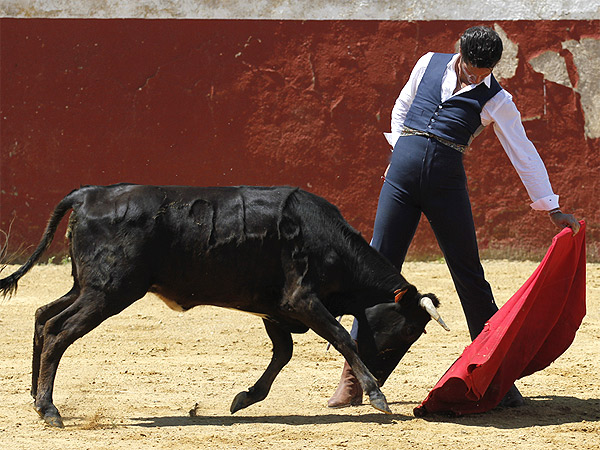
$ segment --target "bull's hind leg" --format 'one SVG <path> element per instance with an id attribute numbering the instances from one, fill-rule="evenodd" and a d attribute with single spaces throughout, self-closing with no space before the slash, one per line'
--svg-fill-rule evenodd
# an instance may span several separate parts
<path id="1" fill-rule="evenodd" d="M 62 297 L 53 302 L 38 308 L 35 315 L 33 346 L 32 369 L 32 380 L 31 395 L 35 400 L 37 393 L 37 389 L 40 367 L 40 360 L 44 342 L 43 335 L 43 331 L 47 321 L 63 311 L 72 304 L 77 298 L 80 292 L 76 284 L 70 291 Z"/>
<path id="2" fill-rule="evenodd" d="M 384 395 L 379 388 L 378 383 L 358 355 L 356 346 L 350 335 L 346 330 L 331 314 L 311 290 L 299 286 L 292 295 L 286 306 L 295 319 L 302 322 L 333 345 L 345 358 L 353 370 L 364 391 L 369 397 L 371 405 L 380 411 L 392 414 Z"/>
<path id="3" fill-rule="evenodd" d="M 288 363 L 292 356 L 293 342 L 290 332 L 284 330 L 278 325 L 268 320 L 264 319 L 263 321 L 268 335 L 273 343 L 273 353 L 271 361 L 264 373 L 256 383 L 246 391 L 240 392 L 233 400 L 230 410 L 232 414 L 240 410 L 265 399 L 269 392 L 274 380 L 284 366 Z"/>
<path id="4" fill-rule="evenodd" d="M 69 346 L 78 339 L 92 330 L 109 317 L 123 310 L 138 298 L 128 300 L 121 298 L 116 301 L 109 299 L 104 293 L 89 289 L 82 289 L 80 296 L 69 306 L 51 318 L 46 321 L 42 334 L 43 344 L 40 360 L 39 375 L 35 400 L 35 408 L 39 415 L 51 426 L 62 427 L 63 423 L 59 412 L 53 403 L 53 390 L 56 373 L 61 357 Z"/>

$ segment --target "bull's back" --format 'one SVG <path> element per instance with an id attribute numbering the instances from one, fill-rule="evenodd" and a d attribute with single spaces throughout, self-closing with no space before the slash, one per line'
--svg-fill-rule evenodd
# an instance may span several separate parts
<path id="1" fill-rule="evenodd" d="M 182 240 L 181 233 L 185 233 L 185 237 L 201 247 L 196 250 L 203 251 L 234 241 L 241 242 L 249 239 L 263 238 L 270 234 L 277 234 L 286 202 L 297 189 L 286 187 L 212 187 L 157 186 L 121 184 L 110 186 L 86 186 L 77 192 L 78 198 L 74 206 L 73 225 L 80 230 L 84 227 L 86 232 L 99 239 L 103 234 L 114 236 L 143 228 L 149 233 L 148 242 L 153 234 L 159 233 L 162 240 Z"/>
<path id="2" fill-rule="evenodd" d="M 283 281 L 283 272 L 280 261 L 282 246 L 280 227 L 286 203 L 296 189 L 285 187 L 191 187 L 169 186 L 116 185 L 107 187 L 89 186 L 80 190 L 71 225 L 72 251 L 77 274 L 84 279 L 115 292 L 127 285 L 139 295 L 150 289 L 185 309 L 202 303 L 231 306 L 247 310 L 257 298 L 276 297 L 280 291 Z"/>
<path id="3" fill-rule="evenodd" d="M 283 211 L 289 198 L 297 189 L 287 187 L 164 187 L 160 188 L 167 196 L 164 212 L 164 223 L 167 228 L 178 229 L 183 224 L 190 228 L 193 236 L 200 239 L 201 249 L 206 250 L 233 242 L 242 242 L 252 239 L 262 239 L 270 235 L 276 235 L 282 219 Z"/>
<path id="4" fill-rule="evenodd" d="M 161 233 L 170 244 L 163 252 L 166 263 L 156 277 L 153 289 L 165 296 L 169 296 L 185 308 L 202 303 L 230 306 L 233 301 L 238 309 L 249 309 L 260 298 L 274 298 L 279 295 L 284 281 L 281 256 L 284 243 L 280 228 L 286 202 L 296 189 L 290 188 L 235 187 L 209 188 L 173 188 L 164 188 L 168 195 L 169 201 L 161 217 Z"/>
<path id="5" fill-rule="evenodd" d="M 291 187 L 198 187 L 118 185 L 105 187 L 89 187 L 82 189 L 75 211 L 72 238 L 73 254 L 78 274 L 98 277 L 95 281 L 111 280 L 110 290 L 118 290 L 120 284 L 135 284 L 136 293 L 149 289 L 185 309 L 200 304 L 211 304 L 247 310 L 259 309 L 280 297 L 286 275 L 285 259 L 299 251 L 311 254 L 317 273 L 326 255 L 321 251 L 340 241 L 336 233 L 349 227 L 335 207 L 320 197 Z"/>

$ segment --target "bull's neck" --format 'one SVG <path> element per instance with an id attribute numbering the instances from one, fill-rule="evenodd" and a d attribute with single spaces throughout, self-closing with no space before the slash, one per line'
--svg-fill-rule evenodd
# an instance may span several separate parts
<path id="1" fill-rule="evenodd" d="M 390 293 L 399 288 L 403 287 L 406 282 L 394 265 L 381 254 L 360 238 L 362 242 L 358 242 L 354 250 L 358 254 L 358 258 L 348 258 L 348 260 L 356 266 L 350 268 L 354 275 L 356 280 L 359 285 L 379 289 L 383 292 Z"/>

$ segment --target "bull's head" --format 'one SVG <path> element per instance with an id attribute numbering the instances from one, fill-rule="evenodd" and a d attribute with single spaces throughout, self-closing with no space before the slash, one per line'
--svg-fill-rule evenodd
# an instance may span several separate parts
<path id="1" fill-rule="evenodd" d="M 381 385 L 383 384 L 413 343 L 423 334 L 427 323 L 433 318 L 448 331 L 449 329 L 441 318 L 436 308 L 439 304 L 439 300 L 432 294 L 421 295 L 413 288 L 408 291 L 396 291 L 396 302 L 379 304 L 365 310 L 365 317 L 360 321 L 358 339 L 359 354 L 362 360 Z"/>

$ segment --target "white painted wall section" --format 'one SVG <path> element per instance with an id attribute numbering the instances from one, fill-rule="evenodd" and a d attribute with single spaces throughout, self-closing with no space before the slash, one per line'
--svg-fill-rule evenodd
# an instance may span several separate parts
<path id="1" fill-rule="evenodd" d="M 8 17 L 105 18 L 177 18 L 222 19 L 328 20 L 332 19 L 341 20 L 487 20 L 590 20 L 600 19 L 600 0 L 489 0 L 452 2 L 450 7 L 438 0 L 356 0 L 352 1 L 330 0 L 144 0 L 137 1 L 109 0 L 0 0 L 0 16 Z"/>

